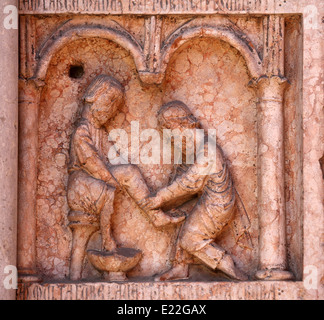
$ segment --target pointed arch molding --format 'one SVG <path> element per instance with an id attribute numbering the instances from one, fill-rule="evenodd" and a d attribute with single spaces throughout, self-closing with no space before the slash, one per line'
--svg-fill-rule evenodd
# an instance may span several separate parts
<path id="1" fill-rule="evenodd" d="M 262 74 L 262 62 L 252 42 L 247 36 L 238 29 L 231 26 L 218 26 L 189 23 L 177 29 L 162 42 L 157 45 L 145 45 L 153 39 L 160 39 L 160 35 L 161 29 L 152 27 L 152 20 L 156 16 L 152 16 L 145 19 L 150 23 L 148 28 L 149 32 L 145 32 L 144 46 L 140 43 L 126 30 L 119 25 L 88 24 L 82 23 L 76 24 L 71 21 L 67 21 L 64 25 L 57 29 L 41 46 L 37 52 L 36 57 L 36 69 L 33 79 L 40 81 L 44 81 L 46 76 L 47 70 L 51 60 L 55 53 L 72 41 L 89 38 L 100 38 L 112 41 L 129 51 L 133 58 L 142 81 L 149 84 L 158 84 L 162 82 L 169 62 L 171 57 L 181 46 L 187 42 L 197 38 L 211 38 L 223 40 L 238 50 L 244 58 L 252 80 L 259 78 Z M 150 62 L 153 58 L 156 62 L 153 67 Z"/>

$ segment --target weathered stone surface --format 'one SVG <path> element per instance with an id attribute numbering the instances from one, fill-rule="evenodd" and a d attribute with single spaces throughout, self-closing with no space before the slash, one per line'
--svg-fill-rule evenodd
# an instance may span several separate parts
<path id="1" fill-rule="evenodd" d="M 265 0 L 254 0 L 250 1 L 242 0 L 213 0 L 209 1 L 205 0 L 187 0 L 183 1 L 175 0 L 168 1 L 164 0 L 160 1 L 148 0 L 131 1 L 127 0 L 101 0 L 97 1 L 85 0 L 69 0 L 65 1 L 59 0 L 42 0 L 35 2 L 31 0 L 20 0 L 19 7 L 22 13 L 35 14 L 51 13 L 52 14 L 66 13 L 97 14 L 153 14 L 151 15 L 162 14 L 214 14 L 218 13 L 223 14 L 259 14 L 288 13 L 299 13 L 304 6 L 301 1 L 293 1 L 275 0 L 271 1 Z"/>
<path id="2" fill-rule="evenodd" d="M 0 155 L 0 188 L 1 192 L 0 201 L 0 299 L 15 299 L 15 271 L 11 268 L 16 266 L 17 256 L 17 192 L 18 174 L 17 169 L 18 147 L 18 46 L 17 11 L 13 12 L 12 8 L 16 9 L 17 1 L 11 0 L 6 0 L 1 3 L 1 11 L 0 15 L 1 19 L 0 30 L 1 51 L 0 68 L 0 92 L 1 96 L 0 109 L 0 146 L 1 150 Z M 13 20 L 9 21 L 10 13 L 13 17 Z M 9 17 L 5 22 L 4 19 L 8 16 Z M 8 9 L 4 10 L 5 6 Z"/>
<path id="3" fill-rule="evenodd" d="M 18 299 L 39 300 L 301 300 L 316 299 L 320 298 L 306 290 L 301 282 L 244 282 L 240 283 L 214 282 L 200 282 L 144 283 L 130 282 L 121 284 L 119 283 L 102 283 L 81 283 L 77 284 L 73 283 L 40 284 L 24 285 L 19 288 Z"/>
<path id="4" fill-rule="evenodd" d="M 20 9 L 22 13 L 58 13 L 63 12 L 97 14 L 103 13 L 116 14 L 193 14 L 238 13 L 275 13 L 280 7 L 281 3 L 278 4 L 273 1 L 268 1 L 264 0 L 258 1 L 244 1 L 246 0 L 224 1 L 215 0 L 209 1 L 199 1 L 195 0 L 189 1 L 152 1 L 148 0 L 132 2 L 128 0 L 109 1 L 105 0 L 96 2 L 85 0 L 72 1 L 74 0 L 62 1 L 59 0 L 55 1 L 45 0 L 35 3 L 31 1 L 20 0 Z"/>
<path id="5" fill-rule="evenodd" d="M 323 299 L 323 172 L 322 161 L 324 152 L 322 62 L 324 2 L 320 1 L 217 1 L 102 1 L 20 0 L 19 165 L 18 265 L 21 283 L 18 299 Z M 207 180 L 191 173 L 199 166 L 197 161 L 183 166 L 165 162 L 159 141 L 152 144 L 154 135 L 164 128 L 188 128 L 215 129 L 219 153 L 216 163 L 218 176 L 209 174 Z M 12 66 L 16 57 L 5 54 L 0 61 L 10 80 L 0 79 L 4 100 L 13 106 L 3 108 L 5 121 L 0 143 L 10 140 L 13 149 L 1 155 L 5 175 L 0 179 L 4 186 L 4 230 L 0 232 L 1 238 L 14 239 L 9 243 L 15 247 L 15 181 L 16 115 L 15 86 L 8 86 L 17 76 Z M 108 141 L 108 136 L 117 129 L 125 133 L 121 140 L 129 152 L 123 155 L 129 164 L 116 165 L 109 156 L 117 142 Z M 118 83 L 119 93 L 110 101 L 110 88 L 99 85 L 92 91 L 91 86 L 99 79 L 109 79 L 110 83 Z M 14 249 L 0 261 L 15 264 Z M 6 45 L 15 42 L 8 29 L 3 35 Z M 233 278 L 251 280 L 237 283 L 224 279 L 224 273 Z M 189 137 L 182 146 L 189 149 L 192 142 Z M 163 280 L 188 278 L 180 282 L 163 282 Z M 144 162 L 155 157 L 161 160 L 156 163 Z M 34 283 L 41 278 L 46 280 L 44 284 Z M 175 105 L 168 114 L 170 103 Z"/>

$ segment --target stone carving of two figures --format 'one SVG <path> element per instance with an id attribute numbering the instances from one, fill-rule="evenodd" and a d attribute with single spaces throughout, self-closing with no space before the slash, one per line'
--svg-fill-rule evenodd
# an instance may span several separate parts
<path id="1" fill-rule="evenodd" d="M 132 164 L 120 165 L 107 165 L 105 158 L 101 153 L 102 133 L 103 128 L 118 112 L 124 101 L 124 89 L 118 81 L 110 76 L 100 75 L 94 79 L 87 89 L 83 98 L 84 105 L 81 118 L 78 122 L 71 139 L 68 191 L 67 195 L 70 212 L 68 217 L 73 236 L 70 271 L 70 279 L 81 280 L 83 262 L 90 236 L 100 228 L 102 236 L 102 251 L 88 250 L 87 255 L 93 266 L 104 273 L 106 279 L 111 281 L 126 280 L 126 272 L 135 267 L 143 255 L 140 251 L 132 248 L 118 248 L 111 230 L 111 218 L 114 208 L 113 203 L 116 189 L 121 188 L 132 198 L 141 211 L 156 228 L 162 228 L 171 224 L 183 224 L 176 246 L 181 251 L 193 256 L 213 270 L 220 270 L 232 279 L 243 280 L 248 278 L 235 265 L 231 256 L 214 241 L 233 217 L 236 200 L 235 191 L 229 170 L 223 158 L 221 150 L 217 147 L 214 166 L 216 170 L 210 174 L 201 174 L 202 170 L 206 169 L 207 163 L 182 164 L 180 172 L 170 184 L 162 188 L 155 194 L 151 193 L 138 167 Z M 199 123 L 185 104 L 179 101 L 173 101 L 162 106 L 158 113 L 158 119 L 161 129 L 182 130 L 200 128 Z M 187 217 L 183 213 L 173 214 L 162 211 L 163 205 L 176 199 L 177 205 L 195 195 L 200 196 L 198 201 Z M 155 279 L 160 281 L 167 280 L 184 279 L 188 277 L 188 263 L 182 259 L 175 259 L 172 268 Z M 191 142 L 187 139 L 182 146 L 182 151 L 185 158 L 186 146 Z M 207 138 L 202 153 L 207 144 Z"/>

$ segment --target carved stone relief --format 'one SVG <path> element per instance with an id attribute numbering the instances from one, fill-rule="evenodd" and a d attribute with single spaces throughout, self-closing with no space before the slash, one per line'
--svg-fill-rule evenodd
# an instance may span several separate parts
<path id="1" fill-rule="evenodd" d="M 185 10 L 176 6 L 168 9 L 151 7 L 155 2 L 147 2 L 148 15 L 140 15 L 144 8 L 128 6 L 125 12 L 125 1 L 117 1 L 111 16 L 103 16 L 104 7 L 87 7 L 86 15 L 73 15 L 83 9 L 76 2 L 53 6 L 44 0 L 41 7 L 31 8 L 28 1 L 21 1 L 21 20 L 23 51 L 20 72 L 20 105 L 22 117 L 30 120 L 21 122 L 25 150 L 20 157 L 20 219 L 28 222 L 31 227 L 27 230 L 20 225 L 18 262 L 21 281 L 25 283 L 68 279 L 74 283 L 99 280 L 105 283 L 147 280 L 160 283 L 167 289 L 169 280 L 184 280 L 191 283 L 203 280 L 217 281 L 280 281 L 300 279 L 302 257 L 301 206 L 297 185 L 300 178 L 301 114 L 296 107 L 299 103 L 298 89 L 301 84 L 299 58 L 297 52 L 286 54 L 294 42 L 301 46 L 299 17 L 276 14 L 262 1 L 214 1 L 214 9 L 205 4 Z M 47 16 L 31 15 L 33 9 Z M 52 14 L 63 10 L 67 15 Z M 165 145 L 170 146 L 170 153 L 164 150 Z M 26 163 L 33 163 L 32 168 L 26 168 Z M 255 14 L 245 15 L 251 9 Z"/>

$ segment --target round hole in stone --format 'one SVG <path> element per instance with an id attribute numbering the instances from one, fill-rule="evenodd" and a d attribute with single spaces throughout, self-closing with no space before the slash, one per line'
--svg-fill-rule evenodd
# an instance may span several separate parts
<path id="1" fill-rule="evenodd" d="M 73 79 L 78 79 L 82 78 L 82 77 L 84 74 L 84 69 L 82 65 L 72 65 L 71 67 L 70 65 L 69 73 L 69 77 Z"/>

